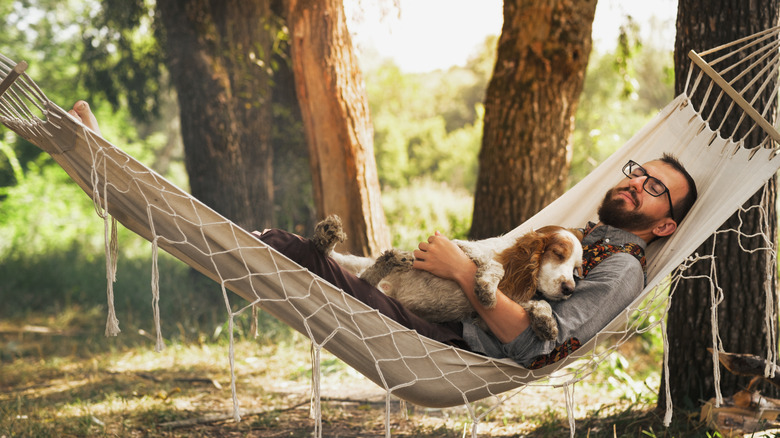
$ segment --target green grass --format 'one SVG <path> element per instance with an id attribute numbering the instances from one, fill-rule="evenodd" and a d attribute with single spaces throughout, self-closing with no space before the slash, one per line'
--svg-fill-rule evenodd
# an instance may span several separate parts
<path id="1" fill-rule="evenodd" d="M 310 436 L 314 425 L 308 414 L 311 373 L 309 343 L 302 334 L 289 333 L 274 340 L 254 339 L 240 331 L 236 338 L 235 369 L 243 421 L 235 424 L 229 416 L 232 408 L 227 343 L 222 334 L 215 340 L 207 334 L 192 340 L 168 340 L 163 352 L 155 353 L 153 340 L 128 330 L 113 338 L 103 337 L 103 314 L 96 311 L 77 317 L 65 315 L 60 320 L 32 317 L 25 324 L 60 328 L 66 334 L 12 333 L 6 319 L 0 327 L 0 344 L 5 352 L 11 343 L 38 347 L 21 349 L 0 359 L 0 436 L 44 437 L 49 436 L 228 436 L 239 435 Z M 663 414 L 654 410 L 657 387 L 647 386 L 640 395 L 630 395 L 628 387 L 610 380 L 622 359 L 607 361 L 575 388 L 577 436 L 600 437 L 702 437 L 715 436 L 698 422 L 698 414 L 677 411 L 671 429 L 665 429 L 661 423 Z M 327 352 L 322 353 L 323 425 L 326 436 L 382 436 L 384 432 L 384 397 L 380 389 Z M 475 411 L 484 416 L 478 429 L 481 436 L 568 437 L 568 421 L 561 388 L 530 387 L 492 411 L 492 399 L 474 404 Z M 470 433 L 473 424 L 465 408 L 431 409 L 406 404 L 407 416 L 400 414 L 398 401 L 393 403 L 390 422 L 393 436 L 459 437 Z M 635 353 L 631 362 L 655 363 L 655 369 L 646 372 L 657 377 L 659 358 L 636 347 L 625 348 Z M 165 423 L 225 414 L 225 419 L 173 428 Z M 368 390 L 369 395 L 353 396 Z"/>

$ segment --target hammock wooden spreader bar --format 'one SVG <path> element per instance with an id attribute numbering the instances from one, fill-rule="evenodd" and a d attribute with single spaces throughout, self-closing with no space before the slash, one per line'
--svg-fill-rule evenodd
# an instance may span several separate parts
<path id="1" fill-rule="evenodd" d="M 2 96 L 5 92 L 26 69 L 28 65 L 25 61 L 21 61 L 14 66 L 8 73 L 7 75 L 0 84 L 0 96 Z"/>
<path id="2" fill-rule="evenodd" d="M 719 74 L 694 51 L 689 51 L 689 58 L 723 90 L 734 100 L 736 104 L 740 106 L 747 115 L 751 118 L 776 142 L 780 142 L 780 134 L 771 123 L 770 123 L 750 105 L 740 93 L 736 90 Z"/>

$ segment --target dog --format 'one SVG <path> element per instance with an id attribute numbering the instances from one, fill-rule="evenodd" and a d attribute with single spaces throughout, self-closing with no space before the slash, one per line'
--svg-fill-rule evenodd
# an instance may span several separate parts
<path id="1" fill-rule="evenodd" d="M 574 272 L 581 271 L 582 258 L 581 231 L 557 226 L 547 226 L 522 235 L 509 247 L 493 257 L 479 250 L 479 246 L 467 241 L 454 241 L 476 263 L 475 293 L 480 303 L 487 308 L 495 307 L 497 288 L 528 312 L 532 330 L 543 340 L 557 339 L 558 327 L 548 300 L 565 300 L 573 293 L 575 286 Z M 338 216 L 330 216 L 316 225 L 313 240 L 317 249 L 332 257 L 345 268 L 400 302 L 410 311 L 431 322 L 447 322 L 473 318 L 484 329 L 488 328 L 479 318 L 463 292 L 454 281 L 443 279 L 427 272 L 413 268 L 414 257 L 412 252 L 391 249 L 386 251 L 375 260 L 334 252 L 334 246 L 346 238 Z"/>

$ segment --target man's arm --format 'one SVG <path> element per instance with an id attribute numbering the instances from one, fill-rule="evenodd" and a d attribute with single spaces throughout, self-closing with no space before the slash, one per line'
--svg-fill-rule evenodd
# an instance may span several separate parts
<path id="1" fill-rule="evenodd" d="M 510 342 L 529 327 L 529 319 L 524 309 L 518 304 L 510 299 L 499 290 L 496 291 L 497 302 L 494 308 L 485 308 L 478 300 L 475 293 L 475 276 L 477 268 L 473 261 L 454 243 L 441 234 L 437 232 L 425 242 L 421 242 L 418 249 L 414 251 L 415 260 L 413 266 L 418 269 L 424 270 L 442 278 L 454 280 L 461 288 L 469 301 L 497 338 L 504 343 Z"/>

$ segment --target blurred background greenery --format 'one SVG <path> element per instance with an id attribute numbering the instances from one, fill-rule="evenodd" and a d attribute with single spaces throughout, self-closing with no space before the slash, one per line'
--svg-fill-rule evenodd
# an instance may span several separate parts
<path id="1" fill-rule="evenodd" d="M 363 53 L 361 58 L 375 133 L 375 149 L 383 202 L 395 246 L 410 249 L 436 229 L 455 238 L 465 238 L 470 227 L 478 154 L 481 141 L 484 92 L 493 70 L 496 36 L 487 38 L 465 65 L 424 73 L 404 73 L 396 64 L 377 53 Z M 57 319 L 69 314 L 74 318 L 106 311 L 103 224 L 90 200 L 45 153 L 0 126 L 0 315 L 0 320 L 27 322 L 31 317 Z M 52 101 L 67 109 L 76 99 L 87 98 L 98 116 L 105 137 L 186 190 L 188 186 L 179 132 L 175 96 L 160 80 L 160 101 L 143 117 L 130 113 L 124 97 L 98 83 L 83 60 L 100 38 L 83 30 L 99 8 L 91 2 L 39 0 L 31 10 L 20 1 L 0 4 L 0 17 L 5 17 L 5 30 L 0 37 L 0 52 L 14 60 L 26 60 L 30 65 L 28 72 Z M 673 97 L 672 50 L 641 44 L 638 26 L 628 18 L 615 49 L 603 52 L 593 50 L 576 119 L 570 184 L 576 183 L 629 138 Z M 161 255 L 161 312 L 172 325 L 163 328 L 166 339 L 194 339 L 220 333 L 226 314 L 220 288 L 167 255 Z M 118 319 L 123 330 L 153 332 L 151 304 L 151 244 L 120 227 L 119 269 L 115 291 Z M 139 32 L 128 37 L 142 52 L 152 34 Z M 282 207 L 278 226 L 307 234 L 286 217 Z M 270 319 L 261 321 L 267 334 L 285 331 Z M 244 306 L 235 296 L 233 306 Z M 123 80 L 120 76 L 103 80 Z"/>

